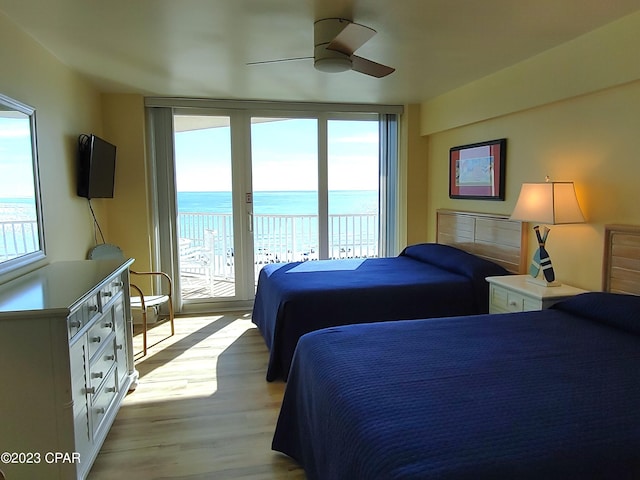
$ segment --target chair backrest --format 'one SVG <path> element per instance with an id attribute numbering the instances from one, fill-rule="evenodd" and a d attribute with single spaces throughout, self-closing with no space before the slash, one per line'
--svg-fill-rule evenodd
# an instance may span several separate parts
<path id="1" fill-rule="evenodd" d="M 91 248 L 87 255 L 87 259 L 92 260 L 119 259 L 125 259 L 124 253 L 118 246 L 104 243 L 105 244 L 100 244 Z"/>

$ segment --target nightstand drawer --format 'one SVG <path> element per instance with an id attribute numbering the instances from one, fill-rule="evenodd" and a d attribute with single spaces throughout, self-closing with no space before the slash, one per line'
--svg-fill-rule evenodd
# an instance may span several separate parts
<path id="1" fill-rule="evenodd" d="M 490 289 L 490 313 L 501 313 L 541 310 L 541 302 L 521 294 L 498 286 L 492 285 Z"/>
<path id="2" fill-rule="evenodd" d="M 501 276 L 486 277 L 490 285 L 489 294 L 489 313 L 506 313 L 541 310 L 547 308 L 560 301 L 585 292 L 584 290 L 566 285 L 547 287 L 532 283 L 528 275 L 507 275 Z"/>

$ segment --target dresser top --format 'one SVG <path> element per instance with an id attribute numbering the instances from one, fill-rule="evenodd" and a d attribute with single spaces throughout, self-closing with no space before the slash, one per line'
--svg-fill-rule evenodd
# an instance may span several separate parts
<path id="1" fill-rule="evenodd" d="M 76 304 L 81 301 L 93 290 L 100 285 L 110 276 L 125 269 L 134 262 L 132 258 L 128 260 L 88 260 L 55 262 L 12 280 L 0 286 L 0 320 L 20 313 L 57 310 L 68 311 Z"/>

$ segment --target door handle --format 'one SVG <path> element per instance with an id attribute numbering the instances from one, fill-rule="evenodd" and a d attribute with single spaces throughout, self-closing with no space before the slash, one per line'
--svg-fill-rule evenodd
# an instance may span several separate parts
<path id="1" fill-rule="evenodd" d="M 253 214 L 252 212 L 248 212 L 248 231 L 251 233 L 253 233 Z"/>

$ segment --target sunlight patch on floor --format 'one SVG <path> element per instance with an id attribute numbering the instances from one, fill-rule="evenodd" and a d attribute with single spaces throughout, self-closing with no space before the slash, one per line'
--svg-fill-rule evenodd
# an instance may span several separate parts
<path id="1" fill-rule="evenodd" d="M 176 334 L 169 337 L 170 325 L 166 323 L 152 327 L 148 334 L 148 343 L 150 347 L 146 356 L 136 358 L 136 368 L 140 374 L 139 386 L 125 398 L 125 404 L 139 404 L 151 401 L 157 401 L 159 389 L 166 400 L 206 397 L 214 395 L 218 389 L 218 374 L 227 375 L 219 369 L 219 360 L 226 355 L 227 363 L 227 370 L 233 371 L 233 364 L 242 360 L 241 353 L 232 351 L 234 345 L 248 330 L 255 329 L 249 314 L 236 313 L 194 317 L 178 317 L 175 321 Z M 137 331 L 134 337 L 134 351 L 139 352 L 142 348 L 142 335 Z"/>

